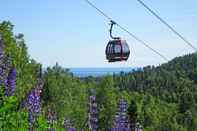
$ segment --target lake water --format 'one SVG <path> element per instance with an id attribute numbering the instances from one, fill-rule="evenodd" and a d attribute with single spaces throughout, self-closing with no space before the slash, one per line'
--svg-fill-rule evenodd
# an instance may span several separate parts
<path id="1" fill-rule="evenodd" d="M 101 76 L 110 75 L 117 74 L 121 72 L 126 72 L 124 73 L 132 72 L 136 70 L 139 70 L 139 68 L 70 68 L 70 72 L 72 72 L 74 76 L 79 77 L 83 77 L 92 76 L 97 77 Z"/>

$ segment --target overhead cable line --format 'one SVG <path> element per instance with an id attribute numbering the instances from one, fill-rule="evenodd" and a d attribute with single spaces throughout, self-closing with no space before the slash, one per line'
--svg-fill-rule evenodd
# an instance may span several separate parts
<path id="1" fill-rule="evenodd" d="M 158 55 L 166 61 L 168 61 L 167 57 L 166 57 L 163 55 L 158 51 L 154 49 L 145 42 L 135 35 L 119 24 L 115 21 L 109 16 L 100 9 L 94 4 L 88 0 L 84 0 L 85 2 L 95 9 L 102 15 L 109 20 L 114 22 L 114 24 L 115 22 L 117 26 L 124 31 L 129 34 L 129 35 L 140 43 L 142 44 L 149 49 Z"/>
<path id="2" fill-rule="evenodd" d="M 175 34 L 181 39 L 188 45 L 192 48 L 197 52 L 197 48 L 190 42 L 180 33 L 169 24 L 162 18 L 154 11 L 147 5 L 141 0 L 136 0 L 144 7 L 161 22 L 166 26 Z"/>

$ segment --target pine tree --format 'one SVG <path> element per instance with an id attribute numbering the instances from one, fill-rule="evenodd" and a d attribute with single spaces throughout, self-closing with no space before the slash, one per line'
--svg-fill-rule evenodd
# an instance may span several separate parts
<path id="1" fill-rule="evenodd" d="M 129 122 L 130 124 L 131 131 L 135 131 L 135 129 L 137 121 L 137 105 L 135 101 L 133 100 L 131 100 L 130 105 L 128 109 Z"/>

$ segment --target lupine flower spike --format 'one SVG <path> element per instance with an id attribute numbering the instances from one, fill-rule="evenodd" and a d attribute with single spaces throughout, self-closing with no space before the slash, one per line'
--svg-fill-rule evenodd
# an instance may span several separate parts
<path id="1" fill-rule="evenodd" d="M 121 98 L 119 101 L 118 106 L 118 110 L 116 114 L 114 119 L 114 123 L 112 131 L 130 131 L 129 124 L 126 113 L 127 108 L 127 104 L 124 100 L 124 99 Z"/>
<path id="2" fill-rule="evenodd" d="M 9 73 L 7 78 L 5 80 L 5 94 L 6 96 L 10 96 L 14 95 L 14 93 L 16 82 L 16 69 L 14 68 L 12 68 Z"/>
<path id="3" fill-rule="evenodd" d="M 98 112 L 96 100 L 96 96 L 94 95 L 93 95 L 89 97 L 89 129 L 92 131 L 96 131 L 98 127 Z"/>
<path id="4" fill-rule="evenodd" d="M 38 81 L 38 83 L 36 87 L 37 88 L 32 89 L 29 94 L 27 102 L 28 110 L 29 115 L 28 113 L 29 119 L 28 117 L 29 125 L 29 130 L 32 131 L 33 129 L 34 121 L 35 123 L 36 119 L 38 116 L 40 112 L 40 100 L 41 90 L 43 85 L 41 81 Z"/>

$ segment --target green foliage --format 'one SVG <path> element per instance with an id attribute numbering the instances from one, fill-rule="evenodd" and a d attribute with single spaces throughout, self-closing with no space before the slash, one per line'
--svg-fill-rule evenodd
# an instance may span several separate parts
<path id="1" fill-rule="evenodd" d="M 44 74 L 44 78 L 45 82 L 43 94 L 43 105 L 47 107 L 46 110 L 49 109 L 54 111 L 57 119 L 58 123 L 63 123 L 64 118 L 67 118 L 72 120 L 74 124 L 75 127 L 79 129 L 83 127 L 87 117 L 87 99 L 88 101 L 87 94 L 88 86 L 74 78 L 69 74 L 67 70 L 62 69 L 60 66 L 57 65 L 51 68 L 47 68 L 46 72 Z"/>
<path id="2" fill-rule="evenodd" d="M 36 71 L 38 70 L 39 64 L 34 60 L 29 58 L 29 56 L 25 42 L 22 34 L 15 36 L 12 31 L 13 29 L 13 25 L 9 22 L 3 21 L 5 22 L 0 23 L 0 34 L 3 40 L 4 47 L 4 51 L 5 55 L 9 55 L 11 57 L 13 65 L 16 67 L 17 73 L 17 87 L 15 93 L 15 94 L 17 97 L 17 99 L 21 100 L 26 97 L 27 92 L 35 85 L 36 79 Z"/>
<path id="3" fill-rule="evenodd" d="M 117 99 L 118 101 L 117 97 L 116 90 L 115 92 L 113 78 L 110 76 L 106 76 L 108 77 L 103 78 L 103 80 L 98 84 L 96 89 L 97 95 L 96 94 L 97 100 L 97 101 L 99 112 L 99 130 L 105 130 L 109 129 L 112 124 L 113 115 L 115 114 L 117 107 L 116 109 Z"/>
<path id="4" fill-rule="evenodd" d="M 10 22 L 6 21 L 5 21 L 1 23 L 0 24 L 0 34 L 3 41 L 4 47 L 4 55 L 10 56 L 12 61 L 13 66 L 16 68 L 17 72 L 17 77 L 16 84 L 15 95 L 11 97 L 4 97 L 4 87 L 2 84 L 0 87 L 0 129 L 4 131 L 17 131 L 15 130 L 25 131 L 28 129 L 27 112 L 26 110 L 20 108 L 21 104 L 21 102 L 25 99 L 27 94 L 29 91 L 34 85 L 36 81 L 37 69 L 38 71 L 39 64 L 34 60 L 29 58 L 29 57 L 26 45 L 24 41 L 22 33 L 16 36 L 15 36 L 12 31 L 13 31 L 13 26 Z"/>
<path id="5" fill-rule="evenodd" d="M 47 123 L 45 118 L 42 116 L 40 116 L 37 121 L 37 130 L 45 130 L 49 129 L 49 127 L 48 123 Z"/>
<path id="6" fill-rule="evenodd" d="M 135 100 L 131 100 L 130 104 L 128 108 L 128 115 L 131 128 L 132 129 L 134 130 L 137 122 L 137 114 L 138 116 L 137 110 L 138 112 L 137 108 L 137 104 Z"/>
<path id="7" fill-rule="evenodd" d="M 63 121 L 65 118 L 70 119 L 72 124 L 77 130 L 80 129 L 87 131 L 88 103 L 88 97 L 92 88 L 96 91 L 97 102 L 99 110 L 99 130 L 105 131 L 111 128 L 114 115 L 117 110 L 117 100 L 122 97 L 129 103 L 128 112 L 130 123 L 139 123 L 145 131 L 193 131 L 197 129 L 197 62 L 197 54 L 191 54 L 183 57 L 179 57 L 167 63 L 157 67 L 151 66 L 144 67 L 143 69 L 127 74 L 122 72 L 121 74 L 99 78 L 90 77 L 81 79 L 73 77 L 73 75 L 68 70 L 61 67 L 57 64 L 53 67 L 45 69 L 43 74 L 44 86 L 41 99 L 42 106 L 40 115 L 38 118 L 34 128 L 37 131 L 47 130 L 51 127 L 55 128 L 58 131 L 64 131 L 63 126 Z M 11 97 L 4 97 L 4 86 L 0 85 L 0 130 L 7 131 L 16 131 L 14 130 L 24 131 L 28 130 L 28 117 L 27 110 L 23 108 L 22 104 L 31 88 L 33 88 L 36 83 L 39 67 L 41 64 L 30 58 L 28 53 L 23 34 L 14 35 L 13 30 L 13 25 L 9 22 L 5 22 L 0 23 L 0 35 L 2 36 L 5 46 L 5 55 L 11 56 L 13 63 L 17 71 L 17 78 L 15 95 Z M 48 123 L 46 119 L 48 110 L 53 111 L 54 123 Z"/>
<path id="8" fill-rule="evenodd" d="M 5 97 L 1 98 L 4 99 L 1 101 L 3 101 L 0 107 L 0 129 L 2 129 L 4 131 L 16 131 L 14 130 L 19 129 L 23 130 L 27 129 L 27 113 L 24 112 L 26 111 L 22 111 L 18 112 L 17 110 L 18 104 L 18 102 L 15 96 L 11 96 L 13 97 Z"/>
<path id="9" fill-rule="evenodd" d="M 114 77 L 115 85 L 122 87 L 126 87 L 129 92 L 136 92 L 140 93 L 142 98 L 142 102 L 140 106 L 141 108 L 139 112 L 139 119 L 143 125 L 145 129 L 150 130 L 156 130 L 167 131 L 189 130 L 194 130 L 196 126 L 196 122 L 197 118 L 195 114 L 197 113 L 195 109 L 197 100 L 197 84 L 196 80 L 197 76 L 196 73 L 197 65 L 196 60 L 197 62 L 197 54 L 191 54 L 183 57 L 179 57 L 167 63 L 157 67 L 153 67 L 149 66 L 145 67 L 141 70 L 131 73 L 118 75 Z"/>

